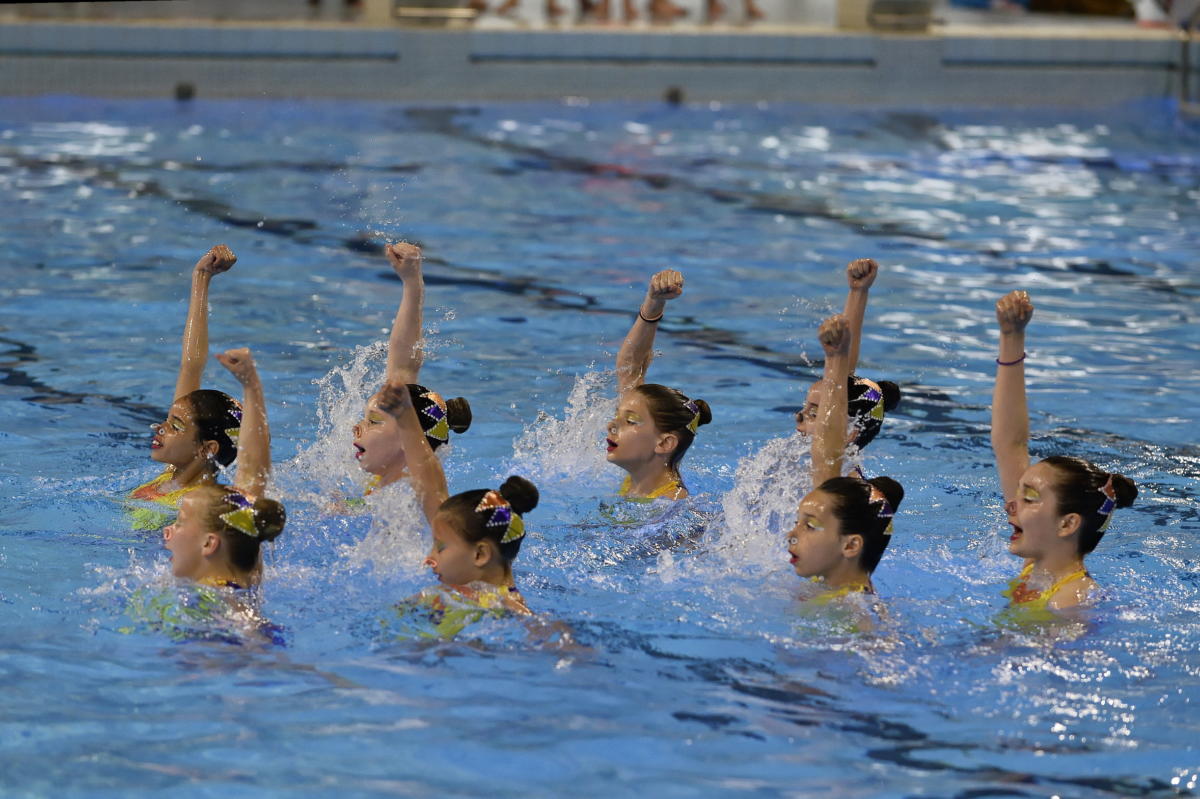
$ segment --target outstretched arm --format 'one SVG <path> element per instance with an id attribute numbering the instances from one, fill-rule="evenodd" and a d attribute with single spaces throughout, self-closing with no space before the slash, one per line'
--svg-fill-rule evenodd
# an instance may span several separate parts
<path id="1" fill-rule="evenodd" d="M 208 290 L 212 277 L 231 268 L 238 259 L 226 245 L 215 245 L 196 264 L 193 270 L 188 313 L 183 335 L 181 360 L 174 397 L 177 399 L 200 388 L 208 352 Z"/>
<path id="2" fill-rule="evenodd" d="M 216 355 L 217 360 L 235 376 L 243 388 L 242 417 L 238 439 L 238 464 L 235 486 L 242 494 L 256 498 L 263 496 L 271 469 L 270 448 L 270 436 L 263 390 L 250 349 L 238 348 Z"/>
<path id="3" fill-rule="evenodd" d="M 849 324 L 843 315 L 834 315 L 823 322 L 818 331 L 818 337 L 825 352 L 824 393 L 819 408 L 811 450 L 812 464 L 812 485 L 818 486 L 828 479 L 841 476 L 847 436 L 849 353 L 852 345 Z"/>
<path id="4" fill-rule="evenodd" d="M 417 416 L 408 387 L 403 383 L 388 382 L 376 397 L 379 408 L 394 417 L 398 423 L 401 445 L 404 451 L 413 487 L 421 504 L 428 522 L 431 526 L 440 506 L 449 496 L 446 478 L 440 462 L 430 446 Z"/>
<path id="5" fill-rule="evenodd" d="M 849 373 L 854 373 L 857 367 L 869 290 L 878 273 L 879 267 L 873 259 L 866 258 L 853 260 L 847 266 L 846 271 L 849 289 L 844 308 L 843 315 L 848 323 L 851 341 L 848 356 L 848 365 Z"/>
<path id="6" fill-rule="evenodd" d="M 681 296 L 683 288 L 683 275 L 675 270 L 662 270 L 652 277 L 638 315 L 617 354 L 616 365 L 619 396 L 643 384 L 652 357 L 652 350 L 658 323 L 664 313 L 666 301 Z"/>
<path id="7" fill-rule="evenodd" d="M 1033 314 L 1034 308 L 1027 291 L 1014 291 L 997 301 L 996 313 L 1000 329 L 999 351 L 991 414 L 991 441 L 1004 499 L 1008 501 L 1015 498 L 1020 477 L 1029 465 L 1028 441 L 1029 435 L 1029 422 L 1026 396 L 1024 362 L 1025 352 L 1025 329 Z"/>
<path id="8" fill-rule="evenodd" d="M 422 255 L 419 247 L 406 243 L 388 245 L 385 249 L 389 261 L 403 284 L 403 295 L 394 320 L 389 340 L 386 383 L 416 383 L 423 360 L 421 341 L 424 285 L 421 269 L 422 265 Z"/>

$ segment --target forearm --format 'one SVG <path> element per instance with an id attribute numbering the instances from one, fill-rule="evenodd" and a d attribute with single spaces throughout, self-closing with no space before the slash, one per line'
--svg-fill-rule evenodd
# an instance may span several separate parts
<path id="1" fill-rule="evenodd" d="M 854 373 L 857 368 L 860 349 L 860 344 L 868 300 L 869 289 L 853 288 L 848 291 L 844 307 L 843 314 L 848 323 L 851 340 L 847 363 L 848 367 L 848 373 Z"/>
<path id="2" fill-rule="evenodd" d="M 1023 333 L 1001 333 L 997 369 L 991 409 L 991 441 L 1004 497 L 1009 500 L 1015 496 L 1017 484 L 1029 461 L 1028 449 L 1029 423 L 1023 362 L 1025 338 Z"/>
<path id="3" fill-rule="evenodd" d="M 826 391 L 818 412 L 811 451 L 813 485 L 818 486 L 826 480 L 841 475 L 846 443 L 849 362 L 847 354 L 827 356 L 824 377 Z"/>
<path id="4" fill-rule="evenodd" d="M 387 381 L 393 383 L 416 383 L 423 360 L 421 341 L 424 286 L 422 277 L 404 282 L 403 295 L 393 323 L 389 339 L 387 367 Z"/>
<path id="5" fill-rule="evenodd" d="M 431 527 L 440 506 L 449 496 L 447 483 L 441 463 L 430 446 L 411 403 L 406 403 L 405 407 L 392 411 L 397 420 L 401 436 L 401 445 L 404 451 L 413 487 Z"/>
<path id="6" fill-rule="evenodd" d="M 260 498 L 265 490 L 271 467 L 270 448 L 270 435 L 263 388 L 257 375 L 243 385 L 242 418 L 238 440 L 238 456 L 237 485 L 244 493 Z"/>
<path id="7" fill-rule="evenodd" d="M 200 388 L 208 353 L 208 315 L 209 287 L 212 277 L 210 273 L 197 270 L 193 271 L 188 313 L 182 339 L 181 358 L 174 400 Z"/>
<path id="8" fill-rule="evenodd" d="M 657 321 L 663 315 L 666 301 L 646 296 L 639 309 L 639 315 L 634 321 L 618 352 L 616 365 L 619 393 L 621 394 L 642 384 L 652 358 L 652 350 L 657 330 Z"/>

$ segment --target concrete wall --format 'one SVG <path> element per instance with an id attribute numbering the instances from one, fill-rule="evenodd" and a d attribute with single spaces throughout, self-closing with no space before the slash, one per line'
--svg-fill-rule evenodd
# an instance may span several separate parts
<path id="1" fill-rule="evenodd" d="M 21 21 L 0 26 L 0 95 L 70 94 L 133 97 L 170 97 L 177 82 L 192 83 L 201 97 L 316 97 L 430 101 L 539 99 L 564 97 L 656 99 L 670 86 L 681 86 L 690 100 L 779 101 L 912 106 L 921 104 L 1100 106 L 1137 98 L 1175 96 L 1179 83 L 1180 42 L 1170 33 L 1137 31 L 985 30 L 909 36 L 774 30 L 668 32 L 590 29 L 561 31 L 377 28 L 348 25 L 274 25 L 267 23 L 54 23 Z"/>

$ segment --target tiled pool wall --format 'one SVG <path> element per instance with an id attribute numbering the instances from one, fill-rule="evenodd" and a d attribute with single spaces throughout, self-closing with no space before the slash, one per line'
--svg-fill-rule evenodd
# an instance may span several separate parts
<path id="1" fill-rule="evenodd" d="M 807 29 L 700 29 L 672 31 L 580 28 L 561 30 L 424 29 L 331 24 L 10 21 L 0 27 L 0 95 L 76 94 L 121 97 L 170 97 L 178 83 L 192 84 L 200 97 L 345 98 L 415 101 L 528 100 L 576 96 L 638 100 L 660 98 L 669 87 L 680 87 L 688 100 L 771 101 L 887 105 L 913 104 L 1102 106 L 1134 99 L 1179 96 L 1183 44 L 1174 32 L 1116 28 L 978 28 L 917 35 L 848 33 Z M 1193 43 L 1192 65 L 1200 59 Z"/>

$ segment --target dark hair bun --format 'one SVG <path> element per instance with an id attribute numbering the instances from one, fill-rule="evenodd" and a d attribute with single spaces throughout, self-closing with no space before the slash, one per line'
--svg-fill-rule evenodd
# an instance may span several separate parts
<path id="1" fill-rule="evenodd" d="M 885 476 L 878 476 L 866 481 L 871 485 L 880 490 L 886 498 L 893 511 L 898 509 L 904 497 L 905 493 L 903 488 L 900 483 L 889 477 Z"/>
<path id="2" fill-rule="evenodd" d="M 265 498 L 259 498 L 254 502 L 253 511 L 256 529 L 259 541 L 272 541 L 280 535 L 284 528 L 286 520 L 286 513 L 283 505 L 276 500 Z"/>
<path id="3" fill-rule="evenodd" d="M 454 433 L 460 434 L 468 430 L 472 421 L 472 412 L 468 402 L 463 396 L 446 400 L 447 414 L 447 421 L 450 428 Z"/>
<path id="4" fill-rule="evenodd" d="M 1122 474 L 1112 473 L 1111 475 L 1114 492 L 1116 495 L 1116 508 L 1125 508 L 1131 506 L 1138 494 L 1137 487 L 1131 479 Z"/>
<path id="5" fill-rule="evenodd" d="M 533 509 L 538 505 L 539 497 L 539 492 L 534 484 L 522 477 L 513 475 L 509 477 L 501 487 L 499 493 L 512 506 L 513 510 L 522 515 Z"/>
<path id="6" fill-rule="evenodd" d="M 899 387 L 896 383 L 889 381 L 878 381 L 883 397 L 885 411 L 891 411 L 898 405 L 901 399 L 901 392 Z"/>
<path id="7" fill-rule="evenodd" d="M 699 411 L 699 424 L 704 425 L 709 424 L 713 419 L 710 407 L 706 401 L 702 399 L 694 399 L 691 401 L 695 404 Z"/>

